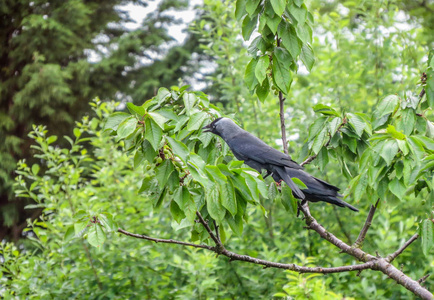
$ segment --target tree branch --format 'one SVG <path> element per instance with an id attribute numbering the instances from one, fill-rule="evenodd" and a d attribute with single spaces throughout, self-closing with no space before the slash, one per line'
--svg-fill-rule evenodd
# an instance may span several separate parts
<path id="1" fill-rule="evenodd" d="M 414 234 L 407 242 L 405 242 L 403 246 L 398 249 L 398 250 L 391 254 L 387 256 L 386 260 L 390 263 L 391 262 L 399 255 L 412 243 L 420 236 L 418 234 Z"/>
<path id="2" fill-rule="evenodd" d="M 359 234 L 358 238 L 356 240 L 353 245 L 353 247 L 360 248 L 362 247 L 365 237 L 372 223 L 373 217 L 376 211 L 380 199 L 378 199 L 375 204 L 376 205 L 371 205 L 370 210 L 368 214 L 367 218 L 363 227 Z"/>
<path id="3" fill-rule="evenodd" d="M 203 218 L 199 211 L 196 211 L 196 215 L 198 216 L 199 220 L 199 221 L 205 228 L 214 242 L 217 246 L 218 249 L 215 249 L 218 251 L 225 248 L 224 247 L 224 246 L 219 239 L 213 232 L 206 221 Z"/>
<path id="4" fill-rule="evenodd" d="M 120 228 L 118 230 L 119 233 L 136 238 L 143 239 L 155 242 L 156 243 L 164 243 L 175 244 L 192 247 L 197 248 L 205 249 L 209 250 L 214 251 L 214 247 L 206 245 L 196 244 L 170 239 L 164 239 L 154 238 L 144 235 L 137 234 L 131 233 Z"/>
<path id="5" fill-rule="evenodd" d="M 279 96 L 280 116 L 280 123 L 282 140 L 284 153 L 288 155 L 288 145 L 287 141 L 285 125 L 284 109 L 284 105 L 285 97 L 284 99 L 283 94 L 280 90 L 279 92 Z"/>

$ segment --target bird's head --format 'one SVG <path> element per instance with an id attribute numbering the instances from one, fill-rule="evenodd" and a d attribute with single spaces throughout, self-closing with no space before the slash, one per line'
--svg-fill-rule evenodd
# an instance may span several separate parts
<path id="1" fill-rule="evenodd" d="M 204 132 L 210 132 L 215 134 L 218 135 L 224 139 L 232 137 L 230 136 L 242 129 L 236 125 L 231 119 L 222 117 L 215 120 L 208 125 L 203 127 Z"/>

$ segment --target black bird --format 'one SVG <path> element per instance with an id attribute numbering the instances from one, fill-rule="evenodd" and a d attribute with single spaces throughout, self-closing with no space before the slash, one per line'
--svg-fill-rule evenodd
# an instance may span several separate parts
<path id="1" fill-rule="evenodd" d="M 237 159 L 242 160 L 249 166 L 261 173 L 262 169 L 267 171 L 266 177 L 271 174 L 273 178 L 276 182 L 284 181 L 292 190 L 294 196 L 299 199 L 313 202 L 324 201 L 342 207 L 347 207 L 357 213 L 358 209 L 340 199 L 342 195 L 338 193 L 339 188 L 312 176 L 303 170 L 301 166 L 294 161 L 287 155 L 271 147 L 260 139 L 236 125 L 230 118 L 218 118 L 208 125 L 202 128 L 206 132 L 211 132 L 221 137 L 226 142 Z M 302 190 L 292 181 L 293 177 L 300 179 L 305 184 L 307 188 Z"/>

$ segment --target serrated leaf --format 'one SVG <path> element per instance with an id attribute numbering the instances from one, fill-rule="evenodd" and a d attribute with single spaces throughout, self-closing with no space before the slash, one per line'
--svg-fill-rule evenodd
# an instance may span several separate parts
<path id="1" fill-rule="evenodd" d="M 402 181 L 396 177 L 391 181 L 389 182 L 388 186 L 390 191 L 401 200 L 402 200 L 406 192 L 406 187 Z"/>
<path id="2" fill-rule="evenodd" d="M 90 227 L 89 231 L 88 232 L 88 237 L 87 239 L 89 243 L 90 244 L 95 247 L 99 247 L 100 246 L 105 242 L 106 238 L 106 234 L 102 229 L 102 227 L 98 224 L 94 224 L 94 226 Z"/>
<path id="3" fill-rule="evenodd" d="M 175 155 L 179 157 L 180 157 L 183 162 L 187 162 L 188 157 L 190 152 L 187 147 L 186 145 L 171 137 L 167 136 L 166 138 L 174 154 Z"/>
<path id="4" fill-rule="evenodd" d="M 116 131 L 120 123 L 122 123 L 126 118 L 131 117 L 131 115 L 127 113 L 121 112 L 115 112 L 108 117 L 106 122 L 105 122 L 103 130 L 105 131 L 106 130 L 111 129 L 115 131 Z"/>
<path id="5" fill-rule="evenodd" d="M 326 116 L 316 119 L 314 122 L 310 127 L 309 130 L 308 140 L 310 141 L 316 138 L 319 132 L 325 128 L 326 121 L 328 120 L 328 117 L 324 117 Z"/>
<path id="6" fill-rule="evenodd" d="M 151 119 L 150 118 L 146 118 L 145 123 L 145 136 L 146 140 L 148 140 L 154 150 L 157 151 L 163 135 L 162 129 Z"/>
<path id="7" fill-rule="evenodd" d="M 287 23 L 284 27 L 282 24 L 278 28 L 278 33 L 280 37 L 282 40 L 282 44 L 289 52 L 293 59 L 295 61 L 300 54 L 303 45 L 301 41 L 297 36 L 296 30 L 295 29 L 292 25 L 288 24 Z"/>
<path id="8" fill-rule="evenodd" d="M 245 71 L 244 80 L 249 90 L 253 90 L 256 86 L 258 83 L 255 73 L 256 66 L 257 64 L 257 60 L 254 58 L 253 57 L 247 66 Z"/>
<path id="9" fill-rule="evenodd" d="M 433 245 L 434 237 L 433 222 L 429 219 L 425 219 L 422 223 L 421 233 L 422 241 L 422 248 L 423 254 L 427 256 Z"/>
<path id="10" fill-rule="evenodd" d="M 187 130 L 189 131 L 193 131 L 197 130 L 201 128 L 204 121 L 207 119 L 208 115 L 204 112 L 201 111 L 196 113 L 191 116 L 189 121 L 187 124 Z"/>
<path id="11" fill-rule="evenodd" d="M 82 210 L 80 210 L 76 212 L 74 216 L 75 221 L 76 220 L 79 220 L 85 217 L 88 217 L 89 215 L 86 211 Z"/>
<path id="12" fill-rule="evenodd" d="M 187 115 L 190 115 L 193 107 L 197 100 L 197 97 L 192 93 L 185 93 L 183 97 L 183 100 Z"/>
<path id="13" fill-rule="evenodd" d="M 160 128 L 164 130 L 165 123 L 167 122 L 167 119 L 163 116 L 160 114 L 156 112 L 149 112 L 148 114 L 152 119 Z"/>
<path id="14" fill-rule="evenodd" d="M 314 106 L 313 109 L 315 113 L 320 113 L 326 115 L 333 115 L 337 117 L 340 117 L 339 113 L 334 109 L 329 106 L 322 104 L 318 104 Z"/>
<path id="15" fill-rule="evenodd" d="M 258 17 L 256 16 L 252 18 L 250 18 L 247 14 L 244 18 L 242 25 L 242 35 L 244 40 L 247 41 L 249 40 L 252 33 L 256 26 Z"/>
<path id="16" fill-rule="evenodd" d="M 296 6 L 293 2 L 289 8 L 289 10 L 290 14 L 296 19 L 298 24 L 304 23 L 306 20 L 307 16 L 307 12 L 306 8 L 302 6 L 300 7 Z"/>
<path id="17" fill-rule="evenodd" d="M 118 228 L 117 224 L 114 220 L 113 216 L 109 213 L 99 214 L 98 218 L 101 223 L 102 226 L 109 232 L 117 232 Z"/>
<path id="18" fill-rule="evenodd" d="M 259 99 L 263 104 L 269 93 L 270 87 L 268 78 L 265 78 L 265 79 L 262 84 L 263 85 L 257 85 L 256 89 L 256 93 Z M 433 128 L 433 133 L 434 131 L 434 126 Z"/>
<path id="19" fill-rule="evenodd" d="M 291 64 L 292 59 L 287 50 L 279 47 L 276 47 L 274 52 L 272 56 L 273 57 L 272 72 L 273 79 L 277 86 L 284 94 L 288 93 L 292 80 L 292 76 L 289 68 L 290 62 Z"/>
<path id="20" fill-rule="evenodd" d="M 395 128 L 394 126 L 389 124 L 387 127 L 386 132 L 392 136 L 394 138 L 398 140 L 405 140 L 406 138 L 406 137 L 402 132 L 398 132 Z"/>
<path id="21" fill-rule="evenodd" d="M 243 17 L 246 12 L 245 8 L 247 0 L 237 0 L 236 3 L 235 16 L 237 20 L 239 20 Z"/>
<path id="22" fill-rule="evenodd" d="M 169 178 L 169 177 L 174 170 L 174 167 L 171 161 L 172 160 L 167 159 L 155 169 L 155 176 L 158 181 L 160 186 L 163 187 L 165 186 Z"/>
<path id="23" fill-rule="evenodd" d="M 137 106 L 130 102 L 128 102 L 127 105 L 128 110 L 133 114 L 135 113 L 142 117 L 146 114 L 146 110 L 141 106 Z"/>
<path id="24" fill-rule="evenodd" d="M 410 137 L 406 139 L 406 140 L 408 144 L 411 147 L 409 147 L 412 152 L 419 160 L 423 159 L 423 157 L 425 153 L 423 144 L 417 139 L 413 136 Z"/>
<path id="25" fill-rule="evenodd" d="M 82 236 L 84 232 L 87 227 L 87 225 L 89 222 L 89 220 L 87 219 L 83 221 L 80 221 L 74 224 L 75 235 L 78 237 Z"/>
<path id="26" fill-rule="evenodd" d="M 358 179 L 354 188 L 354 201 L 359 201 L 363 195 L 364 193 L 365 195 L 367 184 L 368 186 L 368 177 L 366 173 L 361 173 L 363 174 L 360 174 Z"/>
<path id="27" fill-rule="evenodd" d="M 270 2 L 274 11 L 279 17 L 282 16 L 283 13 L 285 9 L 286 1 L 284 0 L 270 0 Z"/>
<path id="28" fill-rule="evenodd" d="M 208 212 L 213 219 L 220 223 L 223 219 L 225 217 L 226 211 L 226 210 L 222 205 L 219 200 L 219 190 L 217 189 L 212 189 L 206 192 L 206 198 L 207 208 Z"/>
<path id="29" fill-rule="evenodd" d="M 312 47 L 308 44 L 303 44 L 301 52 L 300 58 L 306 67 L 310 73 L 315 61 L 314 53 Z"/>
<path id="30" fill-rule="evenodd" d="M 133 116 L 131 116 L 123 121 L 119 126 L 117 130 L 117 136 L 122 139 L 123 138 L 125 138 L 132 134 L 135 130 L 137 126 L 137 119 Z"/>
<path id="31" fill-rule="evenodd" d="M 359 116 L 351 113 L 348 113 L 347 116 L 348 116 L 348 120 L 350 124 L 358 136 L 361 137 L 365 128 L 367 125 L 363 119 Z"/>
<path id="32" fill-rule="evenodd" d="M 178 224 L 182 221 L 181 220 L 185 218 L 185 215 L 183 211 L 181 210 L 176 201 L 172 200 L 170 203 L 170 211 L 173 217 Z"/>
<path id="33" fill-rule="evenodd" d="M 303 24 L 298 24 L 298 26 L 296 28 L 295 27 L 298 38 L 305 44 L 311 44 L 312 42 L 312 29 L 307 23 L 301 23 Z"/>
<path id="34" fill-rule="evenodd" d="M 239 237 L 242 235 L 243 227 L 243 221 L 241 216 L 239 215 L 235 215 L 237 216 L 233 217 L 229 214 L 227 214 L 225 219 L 229 225 L 229 226 L 234 233 Z"/>
<path id="35" fill-rule="evenodd" d="M 65 243 L 70 241 L 71 240 L 75 237 L 75 230 L 73 225 L 72 225 L 68 227 L 65 233 L 64 237 L 64 241 Z"/>
<path id="36" fill-rule="evenodd" d="M 327 127 L 323 127 L 321 131 L 317 134 L 313 142 L 312 147 L 312 151 L 316 154 L 318 154 L 321 149 L 326 142 L 327 138 Z"/>
<path id="37" fill-rule="evenodd" d="M 260 85 L 266 78 L 267 74 L 267 70 L 270 62 L 269 57 L 268 55 L 262 55 L 264 56 L 260 57 L 256 65 L 255 70 L 255 75 Z"/>
<path id="38" fill-rule="evenodd" d="M 287 211 L 289 211 L 294 215 L 296 215 L 297 211 L 297 201 L 293 195 L 290 187 L 285 184 L 287 183 L 283 183 L 281 184 L 282 194 L 282 198 L 281 196 L 282 203 Z"/>
<path id="39" fill-rule="evenodd" d="M 251 15 L 256 11 L 256 9 L 261 1 L 262 0 L 249 0 L 245 2 L 245 9 L 248 14 Z"/>
<path id="40" fill-rule="evenodd" d="M 391 113 L 396 109 L 399 103 L 399 99 L 398 96 L 394 95 L 390 95 L 386 97 L 379 103 L 379 104 L 374 112 L 374 119 L 378 119 Z"/>
<path id="41" fill-rule="evenodd" d="M 282 20 L 282 18 L 280 16 L 276 15 L 275 14 L 273 18 L 269 17 L 266 18 L 266 22 L 268 27 L 274 35 L 277 31 L 279 25 Z"/>
<path id="42" fill-rule="evenodd" d="M 388 140 L 384 142 L 380 152 L 381 157 L 385 160 L 388 166 L 389 166 L 394 158 L 398 152 L 399 148 L 397 142 L 394 140 Z"/>
<path id="43" fill-rule="evenodd" d="M 160 104 L 171 95 L 170 91 L 166 88 L 162 87 L 160 87 L 157 93 L 156 99 L 158 103 L 159 104 Z"/>
<path id="44" fill-rule="evenodd" d="M 233 217 L 237 214 L 237 205 L 236 198 L 234 190 L 234 187 L 231 181 L 229 181 L 225 184 L 220 184 L 220 192 L 221 202 L 223 206 L 224 207 L 230 212 Z"/>

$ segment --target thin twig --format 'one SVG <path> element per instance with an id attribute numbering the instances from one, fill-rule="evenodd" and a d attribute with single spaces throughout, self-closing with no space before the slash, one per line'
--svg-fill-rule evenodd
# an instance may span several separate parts
<path id="1" fill-rule="evenodd" d="M 426 281 L 426 279 L 431 275 L 429 273 L 427 274 L 418 280 L 417 281 L 417 282 L 422 283 Z"/>
<path id="2" fill-rule="evenodd" d="M 198 216 L 199 220 L 199 221 L 205 228 L 214 242 L 220 249 L 224 249 L 224 247 L 220 240 L 218 239 L 211 229 L 208 224 L 203 218 L 199 211 L 196 211 L 196 215 Z"/>
<path id="3" fill-rule="evenodd" d="M 285 123 L 284 109 L 284 105 L 285 97 L 284 99 L 283 94 L 280 90 L 279 92 L 279 97 L 280 117 L 280 123 L 282 139 L 284 153 L 288 155 L 288 146 L 286 134 Z"/>
<path id="4" fill-rule="evenodd" d="M 414 234 L 409 240 L 405 242 L 403 246 L 398 249 L 398 250 L 391 254 L 387 256 L 386 260 L 390 263 L 391 262 L 399 255 L 412 243 L 420 236 L 418 234 Z"/>
<path id="5" fill-rule="evenodd" d="M 214 228 L 215 228 L 216 236 L 219 241 L 221 241 L 219 233 L 219 227 L 216 222 L 217 221 L 213 220 Z"/>
<path id="6" fill-rule="evenodd" d="M 367 218 L 363 227 L 359 234 L 358 238 L 356 240 L 353 245 L 353 247 L 360 248 L 362 247 L 365 237 L 372 223 L 373 218 L 379 203 L 379 200 L 381 199 L 378 199 L 375 204 L 376 205 L 371 205 Z"/>
<path id="7" fill-rule="evenodd" d="M 122 229 L 119 228 L 118 231 L 119 232 L 125 235 L 141 239 L 152 241 L 156 243 L 162 243 L 177 244 L 185 246 L 188 246 L 196 248 L 200 248 L 209 250 L 214 251 L 214 247 L 206 245 L 189 243 L 181 241 L 179 241 L 171 239 L 164 239 L 154 238 L 144 235 L 137 234 L 131 233 Z"/>

